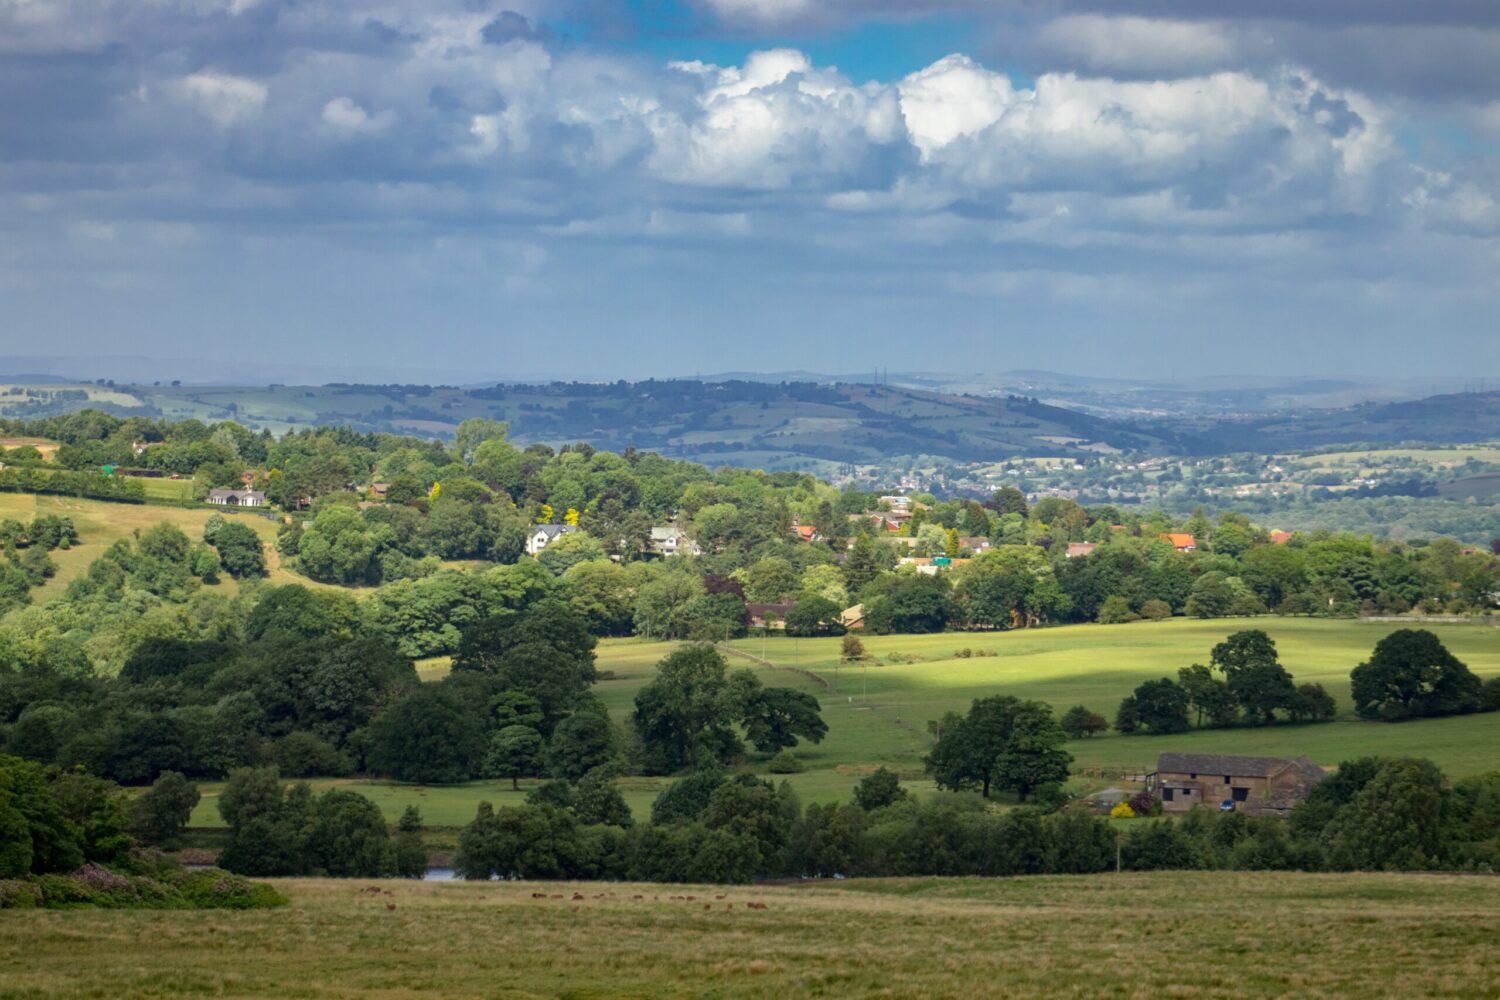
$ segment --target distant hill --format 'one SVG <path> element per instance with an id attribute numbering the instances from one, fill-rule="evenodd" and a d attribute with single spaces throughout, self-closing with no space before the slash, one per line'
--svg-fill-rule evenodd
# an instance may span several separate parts
<path id="1" fill-rule="evenodd" d="M 1247 419 L 1211 419 L 1162 421 L 1143 425 L 1187 454 L 1216 454 L 1247 451 L 1264 452 L 1294 451 L 1339 444 L 1378 443 L 1390 444 L 1405 443 L 1451 444 L 1500 438 L 1500 391 L 1444 394 L 1411 401 L 1363 404 L 1339 409 L 1304 410 Z"/>
<path id="2" fill-rule="evenodd" d="M 345 425 L 364 430 L 449 437 L 462 420 L 479 417 L 508 421 L 514 441 L 553 444 L 584 441 L 609 451 L 633 448 L 713 464 L 829 472 L 841 465 L 891 465 L 912 457 L 985 464 L 1015 457 L 1094 455 L 1115 452 L 1197 455 L 1297 451 L 1331 445 L 1451 443 L 1500 439 L 1500 392 L 1449 394 L 1405 402 L 1372 402 L 1336 409 L 1284 409 L 1277 412 L 1119 419 L 1043 401 L 1032 395 L 942 391 L 901 385 L 786 381 L 681 379 L 597 383 L 501 384 L 476 387 L 346 384 L 315 386 L 36 386 L 29 395 L 0 396 L 0 416 L 37 417 L 93 406 L 124 414 L 235 421 L 278 432 L 309 425 Z"/>

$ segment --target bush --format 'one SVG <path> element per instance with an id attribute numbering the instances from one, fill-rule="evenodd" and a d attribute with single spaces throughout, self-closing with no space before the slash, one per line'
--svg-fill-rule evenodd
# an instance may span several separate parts
<path id="1" fill-rule="evenodd" d="M 772 774 L 790 774 L 801 773 L 806 770 L 805 765 L 788 749 L 782 749 L 773 756 L 769 762 L 768 769 Z"/>
<path id="2" fill-rule="evenodd" d="M 1138 620 L 1139 616 L 1131 608 L 1129 602 L 1126 598 L 1118 596 L 1110 596 L 1105 599 L 1101 606 L 1097 616 L 1097 621 L 1102 624 L 1117 624 Z"/>
<path id="3" fill-rule="evenodd" d="M 1152 620 L 1163 620 L 1172 616 L 1172 608 L 1168 603 L 1159 599 L 1152 599 L 1144 602 L 1140 609 L 1140 616 L 1145 619 Z"/>
<path id="4" fill-rule="evenodd" d="M 1096 733 L 1104 732 L 1110 727 L 1105 717 L 1089 710 L 1085 706 L 1079 705 L 1068 710 L 1061 718 L 1060 725 L 1069 739 L 1079 739 L 1091 737 Z"/>
<path id="5" fill-rule="evenodd" d="M 1121 800 L 1110 811 L 1110 817 L 1116 819 L 1131 819 L 1136 818 L 1136 814 L 1127 801 Z"/>
<path id="6" fill-rule="evenodd" d="M 60 908 L 141 909 L 247 909 L 283 906 L 288 901 L 271 887 L 216 869 L 189 872 L 170 867 L 160 876 L 125 874 L 90 863 L 69 874 L 52 874 L 23 879 L 0 881 L 0 909 Z"/>

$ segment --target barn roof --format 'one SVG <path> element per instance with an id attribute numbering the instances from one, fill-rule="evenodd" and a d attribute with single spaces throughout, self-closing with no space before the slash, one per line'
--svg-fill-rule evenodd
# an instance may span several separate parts
<path id="1" fill-rule="evenodd" d="M 1318 780 L 1325 776 L 1324 771 L 1306 757 L 1290 758 L 1164 752 L 1159 755 L 1157 773 L 1218 774 L 1234 777 L 1268 777 L 1283 770 L 1288 766 L 1296 767 L 1308 776 Z"/>

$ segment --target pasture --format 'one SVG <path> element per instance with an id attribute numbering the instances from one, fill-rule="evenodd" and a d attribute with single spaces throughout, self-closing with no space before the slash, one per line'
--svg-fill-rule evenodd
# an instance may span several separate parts
<path id="1" fill-rule="evenodd" d="M 769 775 L 763 757 L 752 753 L 749 769 L 792 785 L 804 802 L 847 801 L 859 779 L 881 765 L 893 768 L 918 793 L 935 787 L 922 774 L 922 759 L 932 744 L 926 723 L 988 694 L 1009 694 L 1050 702 L 1059 713 L 1079 703 L 1112 718 L 1119 701 L 1144 680 L 1174 675 L 1179 666 L 1208 662 L 1211 647 L 1237 628 L 1263 628 L 1276 640 L 1283 662 L 1299 681 L 1323 682 L 1339 704 L 1340 718 L 1327 724 L 1196 731 L 1174 736 L 1104 735 L 1067 744 L 1076 761 L 1075 791 L 1094 789 L 1111 779 L 1089 771 L 1138 773 L 1150 769 L 1162 750 L 1285 756 L 1307 755 L 1324 766 L 1368 754 L 1428 756 L 1455 778 L 1500 768 L 1500 713 L 1397 724 L 1361 722 L 1352 715 L 1347 675 L 1396 624 L 1344 620 L 1267 618 L 1210 620 L 1180 619 L 1112 626 L 1088 625 L 998 633 L 949 633 L 927 636 L 863 636 L 869 665 L 839 664 L 840 639 L 753 638 L 734 641 L 732 648 L 768 660 L 774 667 L 731 655 L 731 669 L 751 668 L 766 685 L 792 686 L 818 697 L 830 732 L 820 745 L 801 744 L 794 752 L 808 769 L 796 775 Z M 337 784 L 370 796 L 393 823 L 408 804 L 418 805 L 429 829 L 467 824 L 481 799 L 500 805 L 519 804 L 533 782 L 522 782 L 518 793 L 506 782 L 478 782 L 455 786 L 424 786 L 360 778 L 314 781 L 315 789 Z M 601 679 L 594 689 L 620 724 L 626 725 L 636 692 L 654 676 L 657 664 L 675 644 L 628 639 L 603 641 L 597 650 Z M 1500 673 L 1500 630 L 1483 624 L 1428 626 L 1481 677 Z M 651 802 L 671 778 L 621 778 L 621 790 L 637 818 L 647 818 Z M 208 784 L 190 825 L 200 828 L 223 827 L 215 806 L 219 784 Z M 420 675 L 431 681 L 446 673 L 445 657 L 420 663 Z M 995 655 L 959 657 L 964 649 Z"/>
<path id="2" fill-rule="evenodd" d="M 69 549 L 52 551 L 51 557 L 57 568 L 56 576 L 32 591 L 32 599 L 38 604 L 62 595 L 71 580 L 81 575 L 114 542 L 162 522 L 175 524 L 195 542 L 201 540 L 204 524 L 216 510 L 201 508 L 194 509 L 101 501 L 64 496 L 0 493 L 0 519 L 10 518 L 27 522 L 38 516 L 54 515 L 71 517 L 79 533 L 80 542 Z M 304 578 L 281 568 L 274 547 L 277 523 L 261 513 L 223 511 L 225 517 L 235 517 L 252 527 L 266 544 L 266 553 L 271 582 L 279 584 L 298 582 L 314 585 Z M 237 583 L 225 575 L 217 586 L 233 591 Z"/>
<path id="3" fill-rule="evenodd" d="M 1500 878 L 1415 875 L 1170 872 L 1005 879 L 874 880 L 783 886 L 699 887 L 610 883 L 427 883 L 357 880 L 271 880 L 291 901 L 287 909 L 254 911 L 0 911 L 0 997 L 527 997 L 1048 996 L 1335 997 L 1363 995 L 1479 998 L 1500 996 Z"/>

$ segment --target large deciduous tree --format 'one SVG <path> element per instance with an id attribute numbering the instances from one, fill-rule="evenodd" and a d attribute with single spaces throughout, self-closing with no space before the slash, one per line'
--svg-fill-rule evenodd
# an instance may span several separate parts
<path id="1" fill-rule="evenodd" d="M 1280 663 L 1274 641 L 1263 630 L 1253 629 L 1234 633 L 1212 649 L 1211 664 L 1223 673 L 1232 694 L 1244 710 L 1247 722 L 1265 724 L 1274 723 L 1276 710 L 1288 710 L 1296 703 L 1296 692 L 1292 677 Z"/>
<path id="2" fill-rule="evenodd" d="M 1351 674 L 1351 692 L 1356 710 L 1363 718 L 1393 720 L 1474 712 L 1481 707 L 1481 683 L 1465 664 L 1458 660 L 1430 630 L 1398 629 L 1378 642 L 1369 660 L 1354 668 Z"/>

